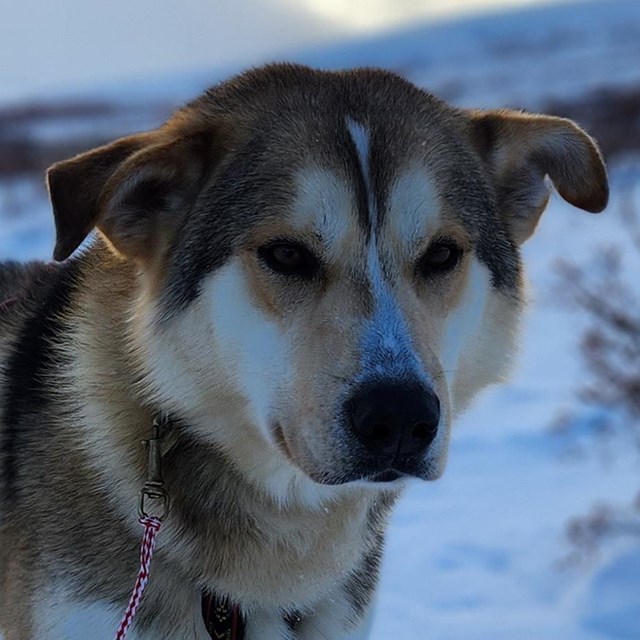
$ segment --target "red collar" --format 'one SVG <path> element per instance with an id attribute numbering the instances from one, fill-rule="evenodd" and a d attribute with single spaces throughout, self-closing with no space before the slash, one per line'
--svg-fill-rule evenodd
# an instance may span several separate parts
<path id="1" fill-rule="evenodd" d="M 202 613 L 205 626 L 211 638 L 215 640 L 243 640 L 245 635 L 245 625 L 244 620 L 238 605 L 231 604 L 227 599 L 218 597 L 214 594 L 208 593 L 203 593 L 202 600 Z"/>

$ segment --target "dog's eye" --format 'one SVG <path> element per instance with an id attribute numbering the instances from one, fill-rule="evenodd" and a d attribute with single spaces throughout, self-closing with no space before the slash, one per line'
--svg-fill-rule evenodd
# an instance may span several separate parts
<path id="1" fill-rule="evenodd" d="M 453 240 L 448 239 L 444 239 L 433 242 L 419 261 L 417 267 L 419 274 L 423 277 L 429 277 L 451 271 L 456 267 L 462 257 L 463 251 Z"/>
<path id="2" fill-rule="evenodd" d="M 307 278 L 311 278 L 316 272 L 319 266 L 318 261 L 308 249 L 299 243 L 288 241 L 277 241 L 263 246 L 258 249 L 258 254 L 268 268 L 276 272 L 285 275 L 289 275 Z"/>

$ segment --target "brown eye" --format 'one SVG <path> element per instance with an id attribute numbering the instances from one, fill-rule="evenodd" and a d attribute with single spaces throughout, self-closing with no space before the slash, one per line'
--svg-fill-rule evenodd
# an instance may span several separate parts
<path id="1" fill-rule="evenodd" d="M 319 265 L 318 261 L 308 249 L 299 243 L 288 241 L 276 241 L 263 246 L 258 249 L 258 254 L 267 267 L 273 271 L 283 275 L 296 276 L 309 279 L 317 272 Z"/>
<path id="2" fill-rule="evenodd" d="M 432 243 L 418 263 L 417 269 L 419 274 L 423 277 L 429 277 L 446 273 L 454 269 L 457 265 L 462 257 L 463 251 L 453 240 L 445 239 Z"/>

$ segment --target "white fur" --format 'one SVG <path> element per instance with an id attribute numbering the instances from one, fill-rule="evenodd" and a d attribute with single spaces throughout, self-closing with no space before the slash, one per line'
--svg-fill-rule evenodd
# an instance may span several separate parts
<path id="1" fill-rule="evenodd" d="M 321 238 L 325 250 L 333 260 L 337 260 L 344 249 L 349 236 L 348 232 L 353 215 L 353 194 L 344 180 L 340 180 L 335 173 L 326 169 L 311 166 L 300 171 L 296 176 L 296 197 L 294 209 L 289 219 L 292 224 L 302 230 L 310 228 Z"/>
<path id="2" fill-rule="evenodd" d="M 34 633 L 34 638 L 50 640 L 74 640 L 79 637 L 88 638 L 112 638 L 120 621 L 123 611 L 105 604 L 96 603 L 92 604 L 82 603 L 75 603 L 69 598 L 57 592 L 54 597 L 48 598 L 43 602 L 38 603 L 38 607 L 44 614 L 37 617 L 38 625 Z M 128 636 L 131 640 L 136 640 L 132 631 Z"/>
<path id="3" fill-rule="evenodd" d="M 377 222 L 377 217 L 371 181 L 370 168 L 370 149 L 369 132 L 365 127 L 351 118 L 347 118 L 346 124 L 350 135 L 355 146 L 361 171 L 361 173 L 365 186 L 367 192 L 369 208 L 368 214 L 374 227 Z"/>
<path id="4" fill-rule="evenodd" d="M 362 174 L 362 178 L 367 189 L 371 189 L 371 174 L 369 170 L 369 131 L 362 125 L 351 118 L 347 118 L 347 128 L 352 141 L 356 148 L 356 152 L 358 155 L 358 160 Z"/>
<path id="5" fill-rule="evenodd" d="M 153 376 L 151 385 L 164 406 L 172 407 L 188 418 L 193 432 L 204 440 L 223 446 L 246 476 L 282 504 L 297 502 L 317 509 L 328 500 L 335 499 L 337 488 L 316 484 L 289 461 L 276 446 L 270 428 L 270 420 L 277 405 L 278 396 L 288 385 L 288 377 L 291 373 L 289 349 L 283 332 L 274 319 L 257 308 L 248 290 L 241 262 L 236 258 L 204 280 L 200 296 L 162 332 L 151 332 L 146 338 L 154 343 L 148 353 L 151 360 L 147 365 Z"/>
<path id="6" fill-rule="evenodd" d="M 414 374 L 421 378 L 425 377 L 422 366 L 412 344 L 407 325 L 389 284 L 385 279 L 377 245 L 378 209 L 371 183 L 370 162 L 369 132 L 360 124 L 351 119 L 347 119 L 347 126 L 357 151 L 361 173 L 367 193 L 371 232 L 368 243 L 367 260 L 367 272 L 375 302 L 375 313 L 365 327 L 361 345 L 361 371 L 357 378 L 361 381 L 372 379 L 388 379 Z"/>
<path id="7" fill-rule="evenodd" d="M 385 219 L 389 232 L 395 237 L 406 254 L 412 255 L 419 243 L 437 231 L 441 219 L 439 195 L 434 182 L 426 168 L 419 165 L 414 165 L 403 171 L 395 181 L 390 191 Z"/>
<path id="8" fill-rule="evenodd" d="M 225 363 L 226 373 L 241 385 L 243 393 L 246 397 L 250 420 L 258 426 L 267 441 L 273 440 L 269 428 L 269 419 L 277 390 L 285 383 L 292 359 L 282 330 L 273 319 L 260 311 L 251 300 L 240 262 L 236 258 L 205 283 L 203 297 L 209 305 L 209 315 L 217 352 Z"/>
<path id="9" fill-rule="evenodd" d="M 301 500 L 307 505 L 319 505 L 337 495 L 335 488 L 318 485 L 292 464 L 277 450 L 269 426 L 277 405 L 278 395 L 290 386 L 292 356 L 284 332 L 272 318 L 256 307 L 250 295 L 238 261 L 233 261 L 209 279 L 205 285 L 202 297 L 208 301 L 212 332 L 216 343 L 216 348 L 226 363 L 227 375 L 234 379 L 246 400 L 249 411 L 248 419 L 259 428 L 264 439 L 271 444 L 270 451 L 265 450 L 262 455 L 246 462 L 252 466 L 246 470 L 249 475 L 279 501 L 285 504 L 291 500 Z"/>
<path id="10" fill-rule="evenodd" d="M 375 311 L 364 332 L 362 343 L 362 377 L 389 379 L 406 377 L 427 380 L 424 368 L 414 347 L 406 321 L 394 295 L 391 286 L 385 279 L 378 248 L 377 228 L 379 223 L 377 206 L 371 188 L 368 163 L 368 140 L 363 129 L 351 123 L 350 130 L 359 153 L 362 170 L 369 195 L 369 211 L 372 228 L 368 246 L 367 261 L 367 271 L 375 301 Z M 404 218 L 404 211 L 400 211 L 397 217 Z M 399 189 L 403 190 L 408 185 L 400 184 Z"/>
<path id="11" fill-rule="evenodd" d="M 296 637 L 306 640 L 367 640 L 372 624 L 372 618 L 373 606 L 370 606 L 356 628 L 346 633 L 343 625 L 345 620 L 351 620 L 354 616 L 348 598 L 340 592 L 336 598 L 328 599 L 316 606 L 312 616 L 305 618 L 297 631 Z"/>
<path id="12" fill-rule="evenodd" d="M 460 356 L 464 348 L 480 338 L 478 334 L 482 322 L 491 284 L 491 277 L 488 268 L 480 263 L 475 257 L 471 257 L 471 262 L 466 286 L 461 299 L 456 307 L 449 315 L 446 320 L 444 335 L 441 344 L 441 361 L 447 381 L 450 385 L 455 378 L 459 363 Z"/>
<path id="13" fill-rule="evenodd" d="M 246 623 L 245 634 L 248 640 L 294 640 L 294 636 L 283 620 L 280 611 L 273 611 L 257 612 L 250 616 Z"/>
<path id="14" fill-rule="evenodd" d="M 146 364 L 154 377 L 152 383 L 164 402 L 191 413 L 209 418 L 224 417 L 224 407 L 216 406 L 215 395 L 221 391 L 229 393 L 236 391 L 243 395 L 244 418 L 255 424 L 267 441 L 273 441 L 267 424 L 275 392 L 287 371 L 285 364 L 289 361 L 282 333 L 273 320 L 260 312 L 251 301 L 239 258 L 235 259 L 204 280 L 201 295 L 160 333 L 149 330 L 146 339 L 153 341 L 153 347 L 148 350 L 148 357 L 154 359 Z M 216 426 L 210 423 L 209 431 Z"/>
<path id="15" fill-rule="evenodd" d="M 470 272 L 462 299 L 447 319 L 442 343 L 441 358 L 450 390 L 453 413 L 458 414 L 466 408 L 473 397 L 480 389 L 504 379 L 511 369 L 516 348 L 516 339 L 520 315 L 518 302 L 509 296 L 496 291 L 491 285 L 491 275 L 488 268 L 472 256 Z"/>

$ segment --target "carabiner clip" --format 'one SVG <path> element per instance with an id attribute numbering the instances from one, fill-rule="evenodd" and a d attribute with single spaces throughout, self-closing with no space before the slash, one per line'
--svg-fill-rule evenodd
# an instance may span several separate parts
<path id="1" fill-rule="evenodd" d="M 162 464 L 161 439 L 160 428 L 165 422 L 164 418 L 155 417 L 153 421 L 152 433 L 152 437 L 148 440 L 143 441 L 143 445 L 147 446 L 148 456 L 147 479 L 140 492 L 138 511 L 139 517 L 155 517 L 161 520 L 165 518 L 169 510 L 170 504 L 169 494 L 164 487 L 164 483 L 162 475 Z M 148 510 L 147 501 L 161 501 L 161 508 L 159 514 L 149 513 Z"/>

